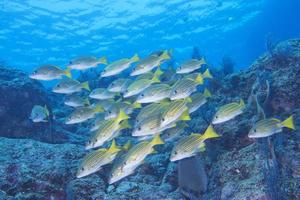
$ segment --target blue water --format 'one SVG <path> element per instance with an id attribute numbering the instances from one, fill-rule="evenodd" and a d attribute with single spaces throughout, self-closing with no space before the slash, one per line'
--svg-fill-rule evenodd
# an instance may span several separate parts
<path id="1" fill-rule="evenodd" d="M 187 1 L 182 0 L 172 1 L 112 1 L 74 0 L 50 0 L 46 1 L 32 0 L 1 0 L 0 5 L 0 59 L 11 65 L 29 72 L 41 64 L 46 63 L 51 63 L 63 66 L 72 58 L 83 55 L 107 56 L 110 61 L 120 58 L 132 56 L 135 52 L 143 56 L 157 49 L 173 49 L 175 58 L 179 62 L 189 57 L 194 46 L 199 47 L 201 54 L 205 55 L 211 64 L 218 67 L 223 56 L 229 56 L 233 58 L 237 68 L 245 68 L 250 65 L 252 61 L 265 51 L 265 40 L 270 37 L 273 42 L 300 36 L 299 10 L 300 4 L 299 0 L 253 0 L 249 1 L 241 0 L 209 0 Z"/>

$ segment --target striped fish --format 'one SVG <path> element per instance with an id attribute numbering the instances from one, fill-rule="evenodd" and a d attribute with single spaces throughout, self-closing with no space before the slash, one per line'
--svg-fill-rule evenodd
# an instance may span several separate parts
<path id="1" fill-rule="evenodd" d="M 212 126 L 210 125 L 206 130 L 204 134 L 198 134 L 194 133 L 186 137 L 181 138 L 178 142 L 173 148 L 171 154 L 170 161 L 174 162 L 175 161 L 194 156 L 197 152 L 205 150 L 205 146 L 204 142 L 206 139 L 220 137 L 214 130 Z"/>
<path id="2" fill-rule="evenodd" d="M 290 117 L 283 121 L 281 121 L 278 119 L 274 118 L 264 119 L 260 121 L 257 122 L 251 129 L 248 135 L 249 138 L 256 138 L 267 137 L 272 135 L 276 133 L 282 132 L 282 128 L 284 127 L 289 128 L 295 130 L 294 119 L 293 121 L 293 116 L 290 116 Z"/>
<path id="3" fill-rule="evenodd" d="M 170 86 L 166 84 L 154 84 L 156 85 L 152 85 L 146 89 L 142 92 L 140 94 L 137 99 L 137 102 L 142 103 L 147 103 L 158 102 L 164 99 L 169 97 L 170 91 Z"/>
<path id="4" fill-rule="evenodd" d="M 194 80 L 198 77 L 197 76 L 201 75 L 203 80 L 205 79 L 209 79 L 213 78 L 209 70 L 210 69 L 206 69 L 204 73 L 200 74 L 202 73 L 195 73 L 189 74 L 184 76 L 184 78 L 190 78 Z"/>
<path id="5" fill-rule="evenodd" d="M 230 120 L 243 113 L 243 111 L 245 108 L 245 104 L 243 100 L 241 99 L 239 103 L 234 102 L 232 103 L 227 104 L 220 107 L 214 116 L 212 122 L 212 124 L 217 124 L 225 122 Z"/>
<path id="6" fill-rule="evenodd" d="M 93 90 L 89 95 L 90 98 L 99 100 L 103 100 L 110 99 L 114 98 L 117 93 L 111 92 L 104 88 L 97 88 Z"/>
<path id="7" fill-rule="evenodd" d="M 188 126 L 186 123 L 182 122 L 178 122 L 175 127 L 170 128 L 164 131 L 162 137 L 165 142 L 169 142 L 173 141 L 179 137 L 180 135 L 184 133 L 184 128 Z"/>
<path id="8" fill-rule="evenodd" d="M 123 129 L 130 128 L 130 127 L 127 120 L 129 117 L 125 112 L 121 110 L 117 118 L 113 119 L 107 120 L 101 124 L 101 126 L 95 132 L 91 138 L 87 143 L 86 145 L 86 149 L 89 149 L 98 147 L 102 145 L 106 142 L 111 140 L 115 137 L 118 136 L 119 132 Z"/>
<path id="9" fill-rule="evenodd" d="M 157 103 L 153 103 L 146 106 L 141 109 L 136 118 L 136 123 L 138 123 L 144 119 L 153 115 L 153 114 L 157 114 L 157 113 L 162 111 L 165 106 L 169 104 L 169 102 L 163 101 L 164 102 Z"/>
<path id="10" fill-rule="evenodd" d="M 112 106 L 106 110 L 105 115 L 105 119 L 111 119 L 117 117 L 118 114 L 121 109 L 128 115 L 131 114 L 135 110 L 133 109 L 141 108 L 141 107 L 140 103 L 134 102 L 136 103 L 131 103 L 128 101 L 124 101 L 122 102 L 118 102 L 116 103 Z"/>
<path id="11" fill-rule="evenodd" d="M 197 59 L 192 59 L 187 61 L 183 63 L 176 69 L 176 73 L 179 74 L 191 73 L 192 72 L 196 70 L 201 68 L 202 65 L 206 64 L 205 60 L 203 59 L 205 58 L 203 58 L 199 60 Z"/>
<path id="12" fill-rule="evenodd" d="M 66 118 L 65 123 L 68 124 L 72 124 L 81 123 L 87 121 L 87 120 L 95 117 L 97 113 L 103 112 L 104 111 L 102 107 L 100 105 L 96 105 L 96 106 L 83 107 L 79 107 L 77 108 Z"/>
<path id="13" fill-rule="evenodd" d="M 115 80 L 108 86 L 108 91 L 112 92 L 116 92 L 123 93 L 132 82 L 132 81 L 133 80 L 124 78 L 120 78 Z"/>
<path id="14" fill-rule="evenodd" d="M 121 149 L 116 145 L 115 140 L 113 140 L 111 145 L 109 149 L 102 148 L 92 152 L 85 156 L 82 161 L 77 172 L 77 178 L 80 178 L 91 174 L 96 172 L 101 169 L 101 167 L 112 162 L 114 160 Z"/>
<path id="15" fill-rule="evenodd" d="M 172 101 L 166 106 L 165 107 L 162 113 L 161 118 L 161 127 L 164 127 L 180 119 L 185 121 L 190 119 L 189 113 L 187 105 L 188 102 L 192 102 L 190 98 L 185 98 L 187 99 L 183 99 Z"/>
<path id="16" fill-rule="evenodd" d="M 196 93 L 191 95 L 192 102 L 188 103 L 187 105 L 189 109 L 189 113 L 192 113 L 199 109 L 199 108 L 207 102 L 207 98 L 211 97 L 211 94 L 209 90 L 205 89 L 203 94 L 201 93 Z"/>

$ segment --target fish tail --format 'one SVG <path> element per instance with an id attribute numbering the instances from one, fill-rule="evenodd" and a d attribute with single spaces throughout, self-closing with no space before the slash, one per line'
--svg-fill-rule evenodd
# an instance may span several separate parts
<path id="1" fill-rule="evenodd" d="M 219 137 L 221 136 L 217 134 L 213 128 L 212 125 L 209 125 L 209 126 L 206 130 L 204 134 L 202 136 L 204 140 L 206 139 Z"/>
<path id="2" fill-rule="evenodd" d="M 185 102 L 190 103 L 192 102 L 192 98 L 190 97 L 188 97 L 184 99 Z"/>
<path id="3" fill-rule="evenodd" d="M 195 80 L 196 83 L 199 84 L 203 84 L 203 78 L 201 74 L 198 74 Z"/>
<path id="4" fill-rule="evenodd" d="M 132 104 L 132 107 L 135 109 L 142 108 L 141 103 L 136 102 Z"/>
<path id="5" fill-rule="evenodd" d="M 129 123 L 128 124 L 128 120 L 123 120 L 125 121 L 122 121 L 120 125 L 121 127 L 121 129 L 130 129 L 131 127 Z"/>
<path id="6" fill-rule="evenodd" d="M 212 96 L 210 92 L 206 87 L 204 91 L 204 96 L 207 98 Z"/>
<path id="7" fill-rule="evenodd" d="M 187 121 L 191 120 L 191 117 L 190 117 L 188 109 L 187 108 L 185 112 L 184 110 L 184 112 L 180 118 L 182 121 Z"/>
<path id="8" fill-rule="evenodd" d="M 295 130 L 294 120 L 293 119 L 293 115 L 292 115 L 289 117 L 281 123 L 283 126 L 291 129 Z"/>
<path id="9" fill-rule="evenodd" d="M 204 142 L 201 142 L 200 146 L 199 144 L 199 150 L 200 152 L 204 152 L 206 150 L 206 146 Z"/>
<path id="10" fill-rule="evenodd" d="M 64 70 L 64 74 L 69 78 L 72 78 L 71 69 L 70 68 L 66 68 L 68 69 Z"/>
<path id="11" fill-rule="evenodd" d="M 201 65 L 207 64 L 204 58 L 202 58 L 200 59 Z"/>
<path id="12" fill-rule="evenodd" d="M 88 90 L 86 91 L 90 91 L 90 89 L 88 81 L 82 83 L 82 88 Z"/>
<path id="13" fill-rule="evenodd" d="M 90 102 L 88 98 L 87 97 L 84 101 L 84 105 L 90 105 Z"/>
<path id="14" fill-rule="evenodd" d="M 132 62 L 136 62 L 140 60 L 139 56 L 137 55 L 139 54 L 135 54 L 130 60 Z"/>
<path id="15" fill-rule="evenodd" d="M 107 65 L 108 64 L 107 59 L 104 55 L 103 57 L 99 58 L 99 63 L 101 63 L 105 65 Z"/>
<path id="16" fill-rule="evenodd" d="M 117 152 L 121 150 L 120 147 L 119 148 L 116 144 L 115 139 L 113 139 L 112 143 L 109 149 L 108 148 L 108 152 L 113 153 Z"/>
<path id="17" fill-rule="evenodd" d="M 165 50 L 160 57 L 161 59 L 166 60 L 170 59 L 170 56 L 167 50 Z"/>
<path id="18" fill-rule="evenodd" d="M 154 74 L 153 78 L 151 80 L 152 83 L 160 83 L 160 81 L 157 74 Z"/>
<path id="19" fill-rule="evenodd" d="M 119 112 L 119 114 L 117 118 L 117 121 L 120 122 L 126 119 L 127 119 L 131 118 L 121 109 Z"/>
<path id="20" fill-rule="evenodd" d="M 213 78 L 213 77 L 210 72 L 209 69 L 206 69 L 204 73 L 202 74 L 203 78 L 211 78 L 209 79 Z"/>
<path id="21" fill-rule="evenodd" d="M 154 75 L 158 77 L 162 75 L 163 73 L 163 72 L 160 68 L 159 66 L 156 71 L 155 70 Z"/>
<path id="22" fill-rule="evenodd" d="M 122 148 L 124 149 L 122 150 L 128 151 L 131 147 L 132 145 L 130 140 L 128 140 Z"/>
<path id="23" fill-rule="evenodd" d="M 156 136 L 152 139 L 151 143 L 153 146 L 161 144 L 164 144 L 164 142 L 161 138 L 159 134 L 155 135 Z"/>
<path id="24" fill-rule="evenodd" d="M 239 103 L 241 108 L 244 108 L 245 107 L 245 103 L 243 99 L 240 99 L 240 103 Z"/>

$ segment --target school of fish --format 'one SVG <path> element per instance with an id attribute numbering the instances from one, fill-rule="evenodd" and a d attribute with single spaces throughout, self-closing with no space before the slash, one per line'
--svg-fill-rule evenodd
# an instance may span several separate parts
<path id="1" fill-rule="evenodd" d="M 204 59 L 189 59 L 182 63 L 175 69 L 163 68 L 164 64 L 171 58 L 171 51 L 164 50 L 152 53 L 142 59 L 136 54 L 129 58 L 125 58 L 108 63 L 106 57 L 97 58 L 90 56 L 80 57 L 70 61 L 65 69 L 49 64 L 38 67 L 29 77 L 33 79 L 46 81 L 58 79 L 58 83 L 53 87 L 52 92 L 66 95 L 64 104 L 74 109 L 64 120 L 66 124 L 90 123 L 91 138 L 86 142 L 85 147 L 89 152 L 82 160 L 77 172 L 77 179 L 99 171 L 105 165 L 112 164 L 111 170 L 108 179 L 110 185 L 134 173 L 136 168 L 145 162 L 146 157 L 151 154 L 156 153 L 155 146 L 162 145 L 166 142 L 175 143 L 171 152 L 170 161 L 174 162 L 186 158 L 194 156 L 200 152 L 205 151 L 205 140 L 221 137 L 214 129 L 214 125 L 224 123 L 234 118 L 246 111 L 246 105 L 242 99 L 238 102 L 232 102 L 217 108 L 216 112 L 206 130 L 201 133 L 194 133 L 184 136 L 185 129 L 191 119 L 190 114 L 196 111 L 207 102 L 212 95 L 206 87 L 206 82 L 213 78 Z M 282 131 L 284 127 L 294 129 L 293 115 L 282 121 L 275 118 L 264 119 L 255 123 L 249 132 L 249 138 L 256 138 L 267 137 Z M 98 79 L 103 79 L 107 77 L 114 78 L 108 86 L 90 89 L 89 82 L 80 82 L 72 78 L 72 70 L 85 70 L 99 66 L 103 66 Z M 34 122 L 47 122 L 49 118 L 49 112 L 46 106 L 35 105 L 29 118 Z M 133 147 L 130 140 L 123 146 L 118 146 L 115 139 L 121 134 L 126 129 L 137 142 Z M 129 71 L 128 77 L 121 76 L 127 71 Z M 103 148 L 109 144 L 110 148 Z"/>

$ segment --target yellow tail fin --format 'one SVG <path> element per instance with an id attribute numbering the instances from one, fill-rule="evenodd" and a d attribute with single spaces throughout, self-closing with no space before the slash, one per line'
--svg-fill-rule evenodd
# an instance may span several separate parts
<path id="1" fill-rule="evenodd" d="M 203 78 L 213 78 L 209 70 L 210 69 L 206 69 L 206 70 L 202 75 Z"/>
<path id="2" fill-rule="evenodd" d="M 150 143 L 154 146 L 156 145 L 163 144 L 164 144 L 164 142 L 161 138 L 159 134 L 155 135 L 155 136 Z"/>
<path id="3" fill-rule="evenodd" d="M 204 142 L 201 142 L 200 146 L 199 144 L 199 150 L 200 152 L 204 152 L 206 150 L 206 146 Z"/>
<path id="4" fill-rule="evenodd" d="M 101 105 L 97 105 L 94 109 L 94 110 L 96 113 L 100 112 L 104 112 L 104 110 L 102 106 Z"/>
<path id="5" fill-rule="evenodd" d="M 204 92 L 204 96 L 207 98 L 212 96 L 209 90 L 205 88 Z"/>
<path id="6" fill-rule="evenodd" d="M 219 137 L 221 136 L 217 134 L 213 128 L 212 125 L 209 125 L 209 126 L 206 130 L 204 134 L 202 136 L 204 140 L 206 139 Z"/>
<path id="7" fill-rule="evenodd" d="M 130 129 L 131 127 L 129 123 L 128 124 L 128 120 L 125 120 L 121 122 L 120 125 L 121 129 Z"/>
<path id="8" fill-rule="evenodd" d="M 154 76 L 157 76 L 158 77 L 162 75 L 163 73 L 163 71 L 158 67 L 156 71 L 154 72 Z"/>
<path id="9" fill-rule="evenodd" d="M 127 151 L 131 148 L 131 144 L 132 145 L 130 140 L 128 140 L 123 147 L 123 150 Z"/>
<path id="10" fill-rule="evenodd" d="M 90 91 L 90 89 L 88 81 L 85 82 L 81 84 L 83 89 L 85 89 L 89 91 Z"/>
<path id="11" fill-rule="evenodd" d="M 84 105 L 90 105 L 90 102 L 88 98 L 84 99 Z"/>
<path id="12" fill-rule="evenodd" d="M 139 58 L 138 54 L 136 54 L 131 58 L 130 59 L 131 62 L 135 62 L 139 61 L 140 58 Z"/>
<path id="13" fill-rule="evenodd" d="M 151 83 L 160 83 L 160 81 L 157 75 L 154 74 L 153 78 L 151 79 Z"/>
<path id="14" fill-rule="evenodd" d="M 135 109 L 142 108 L 141 104 L 137 102 L 136 102 L 132 104 L 132 107 Z"/>
<path id="15" fill-rule="evenodd" d="M 99 63 L 107 65 L 108 64 L 107 59 L 104 55 L 103 57 L 99 58 Z"/>
<path id="16" fill-rule="evenodd" d="M 72 69 L 68 68 L 64 71 L 64 73 L 68 78 L 72 78 L 71 70 Z"/>
<path id="17" fill-rule="evenodd" d="M 203 78 L 201 74 L 198 74 L 195 80 L 196 83 L 199 84 L 203 84 Z"/>
<path id="18" fill-rule="evenodd" d="M 131 118 L 121 109 L 119 112 L 117 119 L 118 122 L 120 122 L 126 119 L 127 119 Z"/>
<path id="19" fill-rule="evenodd" d="M 245 107 L 245 103 L 242 98 L 241 100 L 240 98 L 240 103 L 239 103 L 241 108 L 244 108 Z"/>
<path id="20" fill-rule="evenodd" d="M 170 56 L 167 50 L 165 50 L 160 57 L 162 60 L 166 60 L 170 59 Z"/>
<path id="21" fill-rule="evenodd" d="M 192 101 L 191 97 L 187 97 L 183 100 L 186 102 L 189 103 L 193 102 Z"/>
<path id="22" fill-rule="evenodd" d="M 291 115 L 291 116 L 282 122 L 281 124 L 285 127 L 295 130 L 294 120 L 293 119 L 293 115 Z"/>
<path id="23" fill-rule="evenodd" d="M 118 152 L 121 150 L 116 144 L 115 140 L 113 140 L 111 145 L 109 149 L 107 150 L 109 153 L 113 153 Z"/>
<path id="24" fill-rule="evenodd" d="M 206 62 L 204 58 L 202 58 L 199 60 L 201 64 L 202 65 L 206 64 Z"/>
<path id="25" fill-rule="evenodd" d="M 182 117 L 181 115 L 180 120 L 184 121 L 188 121 L 191 120 L 191 117 L 190 117 L 188 109 L 182 114 Z"/>

